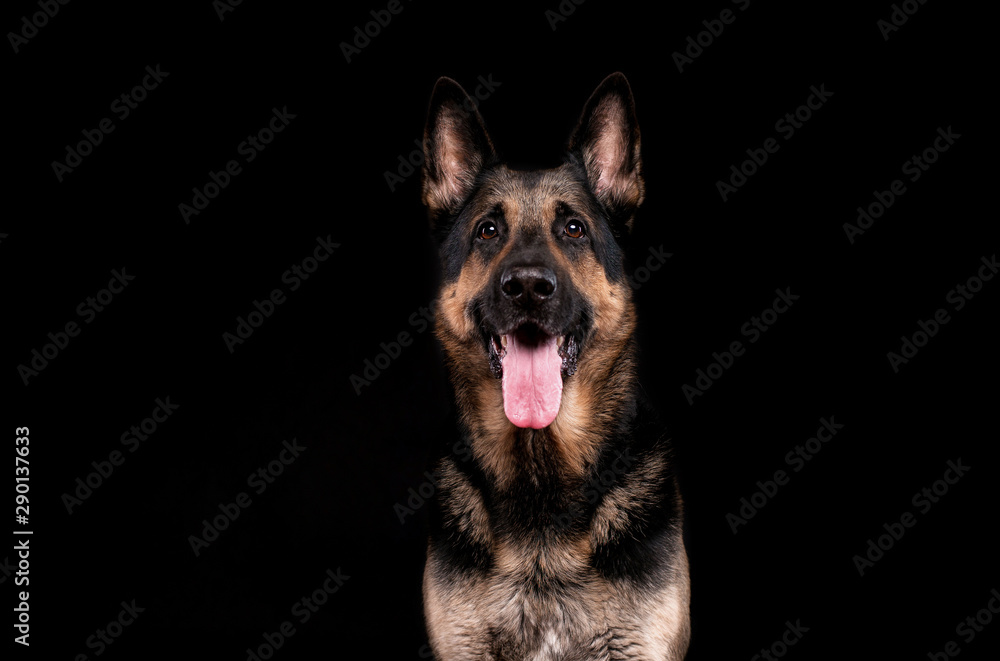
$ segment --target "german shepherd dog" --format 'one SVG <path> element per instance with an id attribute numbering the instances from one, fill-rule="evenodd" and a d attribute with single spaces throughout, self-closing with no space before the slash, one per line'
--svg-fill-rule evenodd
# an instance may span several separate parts
<path id="1" fill-rule="evenodd" d="M 666 440 L 641 396 L 636 374 L 635 311 L 621 244 L 644 197 L 639 134 L 632 93 L 625 76 L 617 72 L 604 80 L 587 102 L 563 163 L 552 170 L 515 170 L 501 163 L 474 103 L 453 79 L 440 78 L 433 91 L 424 137 L 423 197 L 439 247 L 443 277 L 436 303 L 435 332 L 443 351 L 456 403 L 457 443 L 448 442 L 437 465 L 438 489 L 429 513 L 430 534 L 423 589 L 425 617 L 431 647 L 438 661 L 528 661 L 681 660 L 689 642 L 689 577 L 682 531 L 682 507 Z"/>

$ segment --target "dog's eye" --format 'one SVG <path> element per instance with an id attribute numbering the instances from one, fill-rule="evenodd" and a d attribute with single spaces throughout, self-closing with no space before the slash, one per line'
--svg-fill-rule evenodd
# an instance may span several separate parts
<path id="1" fill-rule="evenodd" d="M 492 221 L 486 221 L 480 225 L 478 232 L 479 238 L 487 240 L 494 238 L 498 235 L 499 232 L 497 226 Z"/>
<path id="2" fill-rule="evenodd" d="M 564 229 L 565 234 L 570 237 L 575 239 L 583 237 L 585 232 L 582 223 L 576 220 L 570 220 L 566 225 Z"/>

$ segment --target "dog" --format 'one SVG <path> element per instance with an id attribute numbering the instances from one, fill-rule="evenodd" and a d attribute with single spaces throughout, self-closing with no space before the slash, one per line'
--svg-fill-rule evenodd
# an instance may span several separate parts
<path id="1" fill-rule="evenodd" d="M 590 97 L 568 144 L 568 155 L 558 168 L 531 171 L 511 169 L 500 160 L 475 104 L 457 82 L 441 77 L 432 94 L 425 130 L 422 196 L 441 257 L 441 284 L 435 304 L 435 329 L 454 396 L 456 442 L 446 441 L 435 467 L 440 480 L 428 514 L 429 539 L 423 583 L 424 613 L 430 647 L 438 661 L 600 661 L 614 659 L 676 661 L 685 657 L 690 637 L 688 561 L 682 535 L 682 506 L 668 441 L 640 392 L 636 371 L 636 311 L 625 270 L 623 245 L 645 193 L 633 93 L 624 74 L 607 76 Z"/>

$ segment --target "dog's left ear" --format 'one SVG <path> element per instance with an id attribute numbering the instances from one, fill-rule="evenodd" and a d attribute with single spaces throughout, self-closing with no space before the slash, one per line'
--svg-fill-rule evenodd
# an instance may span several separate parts
<path id="1" fill-rule="evenodd" d="M 436 227 L 444 217 L 456 213 L 473 189 L 475 178 L 482 169 L 496 160 L 496 154 L 475 103 L 458 83 L 448 77 L 441 77 L 436 83 L 430 104 L 423 142 L 425 158 L 423 169 L 423 201 L 429 211 L 432 227 L 439 231 L 443 228 Z"/>
<path id="2" fill-rule="evenodd" d="M 587 101 L 580 120 L 570 140 L 569 149 L 583 164 L 590 184 L 597 198 L 605 207 L 612 219 L 622 223 L 631 231 L 634 212 L 644 200 L 644 184 L 641 172 L 640 137 L 631 89 L 624 75 L 618 71 L 605 78 Z"/>

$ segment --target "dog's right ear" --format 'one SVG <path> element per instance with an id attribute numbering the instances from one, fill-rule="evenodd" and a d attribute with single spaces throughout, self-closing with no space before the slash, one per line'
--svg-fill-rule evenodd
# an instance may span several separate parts
<path id="1" fill-rule="evenodd" d="M 495 152 L 475 103 L 458 83 L 446 76 L 437 80 L 431 99 L 423 141 L 424 155 L 422 200 L 429 210 L 432 228 L 442 219 L 457 212 L 472 190 L 476 177 L 482 169 L 496 160 Z"/>

